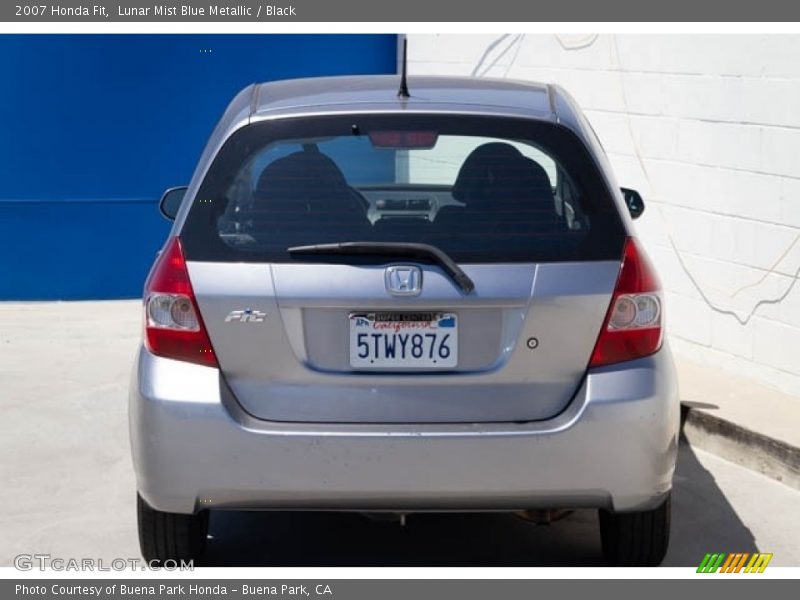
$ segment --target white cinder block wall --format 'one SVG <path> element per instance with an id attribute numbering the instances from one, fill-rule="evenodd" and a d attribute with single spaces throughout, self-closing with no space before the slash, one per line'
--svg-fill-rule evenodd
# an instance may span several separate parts
<path id="1" fill-rule="evenodd" d="M 800 283 L 795 283 L 800 269 L 800 36 L 714 35 L 408 35 L 409 74 L 471 75 L 562 83 L 583 107 L 607 150 L 621 185 L 641 190 L 648 208 L 636 223 L 637 231 L 657 265 L 667 292 L 668 330 L 676 353 L 761 380 L 788 393 L 800 395 Z"/>

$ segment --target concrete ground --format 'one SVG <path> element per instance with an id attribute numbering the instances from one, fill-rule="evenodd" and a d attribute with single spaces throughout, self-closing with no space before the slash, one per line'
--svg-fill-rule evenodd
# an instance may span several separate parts
<path id="1" fill-rule="evenodd" d="M 724 372 L 682 359 L 677 362 L 682 404 L 685 410 L 683 431 L 691 446 L 716 454 L 740 465 L 759 472 L 800 490 L 800 398 L 784 394 L 761 383 L 732 373 Z"/>
<path id="2" fill-rule="evenodd" d="M 139 557 L 135 524 L 134 481 L 128 448 L 126 392 L 131 366 L 140 331 L 140 310 L 138 301 L 58 303 L 0 303 L 0 483 L 0 566 L 10 566 L 16 553 L 47 553 L 61 557 L 122 558 Z M 509 515 L 485 514 L 447 515 L 411 515 L 404 530 L 396 525 L 371 522 L 357 515 L 312 513 L 212 513 L 210 546 L 204 565 L 258 565 L 600 565 L 598 528 L 594 511 L 578 511 L 550 526 L 535 526 Z M 684 445 L 681 449 L 675 483 L 672 541 L 665 565 L 696 566 L 707 551 L 760 551 L 775 553 L 771 565 L 800 565 L 800 491 L 706 452 Z"/>
<path id="3" fill-rule="evenodd" d="M 756 433 L 767 435 L 774 440 L 800 449 L 800 398 L 783 393 L 775 389 L 769 389 L 759 382 L 733 373 L 716 371 L 700 364 L 685 360 L 679 360 L 677 364 L 682 401 L 695 405 L 696 409 L 717 417 Z M 716 376 L 709 377 L 710 372 Z"/>

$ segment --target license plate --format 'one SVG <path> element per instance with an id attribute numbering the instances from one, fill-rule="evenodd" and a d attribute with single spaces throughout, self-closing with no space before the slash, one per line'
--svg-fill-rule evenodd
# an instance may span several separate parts
<path id="1" fill-rule="evenodd" d="M 439 312 L 425 313 L 404 313 L 375 312 L 371 313 L 353 313 L 349 315 L 350 331 L 350 367 L 362 369 L 442 369 L 457 367 L 458 358 L 458 323 L 456 314 Z"/>

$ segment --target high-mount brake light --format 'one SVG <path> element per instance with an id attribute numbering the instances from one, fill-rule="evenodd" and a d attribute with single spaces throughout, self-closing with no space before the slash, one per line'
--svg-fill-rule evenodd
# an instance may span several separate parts
<path id="1" fill-rule="evenodd" d="M 654 269 L 635 238 L 630 237 L 626 239 L 622 265 L 610 306 L 592 354 L 589 366 L 596 367 L 648 356 L 660 350 L 663 338 L 663 306 L 661 286 Z"/>
<path id="2" fill-rule="evenodd" d="M 216 367 L 218 363 L 200 314 L 192 288 L 179 237 L 174 237 L 169 240 L 160 254 L 149 275 L 145 287 L 144 301 L 145 313 L 145 345 L 150 352 L 159 356 Z"/>
<path id="3" fill-rule="evenodd" d="M 438 133 L 435 131 L 372 131 L 368 134 L 371 144 L 376 148 L 401 149 L 432 149 L 436 145 L 438 138 Z"/>

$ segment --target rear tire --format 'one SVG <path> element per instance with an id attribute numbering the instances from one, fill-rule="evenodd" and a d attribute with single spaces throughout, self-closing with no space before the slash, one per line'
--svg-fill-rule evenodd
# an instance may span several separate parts
<path id="1" fill-rule="evenodd" d="M 181 561 L 188 561 L 198 559 L 205 549 L 208 530 L 208 511 L 202 511 L 196 514 L 182 514 L 159 511 L 150 507 L 137 493 L 137 509 L 140 550 L 145 560 L 149 562 L 156 561 L 161 564 L 168 560 Z"/>
<path id="2" fill-rule="evenodd" d="M 601 538 L 604 557 L 609 564 L 615 566 L 658 566 L 663 560 L 668 549 L 671 517 L 671 498 L 669 494 L 662 504 L 653 510 L 627 513 L 613 513 L 603 510 L 599 511 Z"/>

